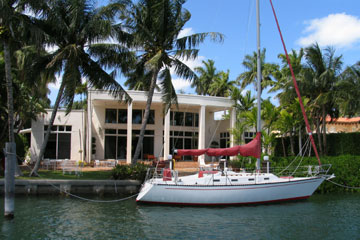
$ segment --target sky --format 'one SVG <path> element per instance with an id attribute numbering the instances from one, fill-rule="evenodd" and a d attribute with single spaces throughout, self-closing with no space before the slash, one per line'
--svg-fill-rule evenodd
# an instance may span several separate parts
<path id="1" fill-rule="evenodd" d="M 360 0 L 273 0 L 274 7 L 276 12 L 288 52 L 305 47 L 317 42 L 321 48 L 331 46 L 336 49 L 335 56 L 343 55 L 344 67 L 354 64 L 360 60 Z M 197 59 L 186 63 L 192 68 L 202 66 L 202 62 L 211 59 L 215 61 L 215 67 L 220 71 L 230 70 L 230 80 L 235 80 L 239 74 L 245 71 L 242 62 L 245 55 L 251 55 L 256 49 L 256 0 L 188 0 L 183 7 L 190 11 L 192 16 L 185 26 L 181 34 L 186 35 L 204 32 L 218 32 L 224 34 L 225 38 L 223 43 L 215 43 L 207 41 L 199 46 L 200 51 Z M 271 8 L 270 0 L 260 0 L 261 44 L 261 48 L 266 48 L 266 62 L 279 64 L 278 54 L 284 53 L 279 35 Z M 173 76 L 173 83 L 176 89 L 189 93 L 195 93 L 188 82 Z M 50 98 L 54 103 L 59 83 L 50 87 L 51 91 Z M 276 105 L 276 99 L 264 91 L 262 98 L 270 97 Z M 247 89 L 252 91 L 253 95 L 257 94 L 250 85 Z M 119 78 L 119 83 L 123 85 L 123 79 Z"/>

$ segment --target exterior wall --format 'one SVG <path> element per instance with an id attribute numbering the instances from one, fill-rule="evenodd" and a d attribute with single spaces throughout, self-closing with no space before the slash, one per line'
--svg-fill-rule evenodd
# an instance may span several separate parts
<path id="1" fill-rule="evenodd" d="M 326 127 L 327 129 L 327 133 L 338 133 L 345 132 L 343 133 L 359 132 L 360 130 L 360 123 L 327 123 Z"/>
<path id="2" fill-rule="evenodd" d="M 85 120 L 86 118 L 84 110 L 73 110 L 66 116 L 65 110 L 58 110 L 57 114 L 54 121 L 54 125 L 63 125 L 72 126 L 71 133 L 71 150 L 70 155 L 71 160 L 78 160 L 83 159 L 84 153 L 84 145 L 85 136 L 84 132 L 85 126 Z M 40 114 L 37 120 L 32 122 L 31 139 L 31 147 L 30 151 L 31 155 L 31 160 L 35 161 L 38 155 L 39 155 L 40 149 L 44 139 L 44 125 L 48 125 L 51 115 L 51 109 L 47 109 L 48 114 Z"/>

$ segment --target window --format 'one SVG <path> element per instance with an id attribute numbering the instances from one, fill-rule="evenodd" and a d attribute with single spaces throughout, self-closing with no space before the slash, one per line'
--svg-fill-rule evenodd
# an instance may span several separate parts
<path id="1" fill-rule="evenodd" d="M 170 125 L 173 126 L 179 126 L 194 127 L 198 127 L 199 118 L 199 114 L 198 113 L 184 112 L 175 112 L 171 111 L 170 114 Z"/>
<path id="2" fill-rule="evenodd" d="M 226 148 L 230 147 L 230 136 L 229 132 L 223 132 L 221 133 L 220 134 L 220 148 Z"/>
<path id="3" fill-rule="evenodd" d="M 183 125 L 184 117 L 184 113 L 182 112 L 174 112 L 174 121 L 173 121 L 175 126 L 181 126 Z"/>
<path id="4" fill-rule="evenodd" d="M 49 137 L 48 143 L 45 151 L 44 158 L 55 159 L 70 159 L 71 157 L 71 126 L 63 126 L 53 125 L 52 127 L 52 131 Z M 48 125 L 44 125 L 44 132 L 48 129 Z"/>
<path id="5" fill-rule="evenodd" d="M 115 109 L 106 109 L 105 116 L 105 123 L 117 123 L 117 110 Z"/>
<path id="6" fill-rule="evenodd" d="M 149 116 L 147 124 L 155 124 L 155 111 L 154 110 L 150 110 Z"/>
<path id="7" fill-rule="evenodd" d="M 185 113 L 185 126 L 190 126 L 190 127 L 194 126 L 194 114 L 192 113 L 187 113 L 189 112 Z"/>
<path id="8" fill-rule="evenodd" d="M 244 137 L 245 143 L 249 143 L 254 137 L 255 136 L 255 132 L 244 132 Z"/>
<path id="9" fill-rule="evenodd" d="M 185 131 L 187 132 L 177 131 L 171 131 L 170 134 L 170 148 L 169 150 L 171 154 L 174 149 L 197 149 L 198 147 L 198 134 L 197 132 L 193 132 Z M 182 160 L 192 160 L 192 156 L 184 156 L 183 155 Z"/>
<path id="10" fill-rule="evenodd" d="M 127 130 L 125 129 L 105 129 L 105 151 L 104 158 L 107 159 L 126 159 L 127 145 Z"/>
<path id="11" fill-rule="evenodd" d="M 142 110 L 133 110 L 132 123 L 135 124 L 141 124 L 142 122 Z"/>
<path id="12" fill-rule="evenodd" d="M 118 123 L 127 123 L 127 109 L 119 109 L 118 112 Z"/>

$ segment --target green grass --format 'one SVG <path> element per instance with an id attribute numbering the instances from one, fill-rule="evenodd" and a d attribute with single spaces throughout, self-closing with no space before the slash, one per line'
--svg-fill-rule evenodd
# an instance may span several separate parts
<path id="1" fill-rule="evenodd" d="M 40 177 L 29 177 L 29 171 L 23 171 L 23 175 L 22 177 L 18 177 L 15 179 L 25 179 L 29 180 L 44 179 L 55 179 L 76 180 L 111 180 L 112 178 L 111 174 L 111 170 L 105 171 L 92 171 L 82 172 L 80 176 L 76 176 L 73 172 L 72 174 L 67 173 L 63 175 L 63 171 L 42 170 L 38 170 L 40 171 L 38 173 Z"/>

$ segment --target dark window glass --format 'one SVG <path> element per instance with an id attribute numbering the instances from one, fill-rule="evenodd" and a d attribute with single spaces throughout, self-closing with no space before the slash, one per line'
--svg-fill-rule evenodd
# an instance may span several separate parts
<path id="1" fill-rule="evenodd" d="M 127 134 L 127 130 L 121 129 L 119 129 L 118 132 L 118 134 Z"/>
<path id="2" fill-rule="evenodd" d="M 120 136 L 119 138 L 118 136 L 117 149 L 117 159 L 126 159 L 127 140 L 127 137 L 125 136 Z"/>
<path id="3" fill-rule="evenodd" d="M 116 134 L 116 129 L 105 129 L 105 134 Z"/>
<path id="4" fill-rule="evenodd" d="M 184 113 L 182 112 L 175 112 L 174 119 L 175 126 L 181 126 L 183 125 L 184 117 Z"/>
<path id="5" fill-rule="evenodd" d="M 127 109 L 119 109 L 118 112 L 118 123 L 127 123 Z"/>
<path id="6" fill-rule="evenodd" d="M 174 113 L 172 110 L 170 113 L 170 125 L 172 126 L 176 125 L 174 123 L 173 115 L 174 117 Z"/>
<path id="7" fill-rule="evenodd" d="M 153 155 L 154 153 L 154 137 L 144 137 L 143 144 L 143 154 L 149 154 Z"/>
<path id="8" fill-rule="evenodd" d="M 199 114 L 197 113 L 194 114 L 195 120 L 195 127 L 198 127 L 199 125 Z"/>
<path id="9" fill-rule="evenodd" d="M 72 126 L 66 126 L 66 130 L 67 132 L 71 132 L 72 130 Z"/>
<path id="10" fill-rule="evenodd" d="M 155 111 L 154 110 L 150 110 L 148 121 L 147 123 L 150 124 L 155 124 Z"/>
<path id="11" fill-rule="evenodd" d="M 191 126 L 195 125 L 193 123 L 194 118 L 194 114 L 192 113 L 185 113 L 185 126 Z"/>
<path id="12" fill-rule="evenodd" d="M 117 110 L 115 109 L 106 109 L 105 118 L 105 123 L 117 123 L 117 117 L 116 119 Z"/>
<path id="13" fill-rule="evenodd" d="M 54 125 L 51 127 L 51 131 L 57 131 L 57 127 L 58 126 Z"/>
<path id="14" fill-rule="evenodd" d="M 140 134 L 140 130 L 133 130 L 132 133 L 134 135 L 139 135 Z"/>
<path id="15" fill-rule="evenodd" d="M 225 139 L 220 139 L 220 148 L 226 148 L 227 146 L 227 140 Z"/>
<path id="16" fill-rule="evenodd" d="M 70 154 L 71 148 L 71 134 L 69 133 L 58 133 L 58 159 L 70 159 L 70 158 L 71 152 Z"/>
<path id="17" fill-rule="evenodd" d="M 105 159 L 115 159 L 116 157 L 116 136 L 105 136 Z"/>
<path id="18" fill-rule="evenodd" d="M 174 131 L 174 136 L 183 136 L 183 132 L 181 131 Z"/>
<path id="19" fill-rule="evenodd" d="M 50 134 L 49 137 L 48 142 L 46 146 L 46 149 L 44 154 L 44 158 L 55 159 L 56 159 L 56 148 L 57 142 L 57 134 Z"/>
<path id="20" fill-rule="evenodd" d="M 193 135 L 192 132 L 185 132 L 185 136 L 192 136 Z"/>
<path id="21" fill-rule="evenodd" d="M 154 130 L 145 130 L 145 135 L 154 135 Z"/>
<path id="22" fill-rule="evenodd" d="M 141 124 L 142 120 L 142 110 L 133 110 L 132 123 L 135 124 Z"/>
<path id="23" fill-rule="evenodd" d="M 44 131 L 47 131 L 48 127 L 48 125 L 44 125 Z"/>
<path id="24" fill-rule="evenodd" d="M 184 149 L 192 149 L 192 142 L 190 138 L 187 138 L 183 140 L 185 141 L 184 145 Z"/>
<path id="25" fill-rule="evenodd" d="M 65 131 L 65 126 L 58 126 L 58 131 Z"/>

